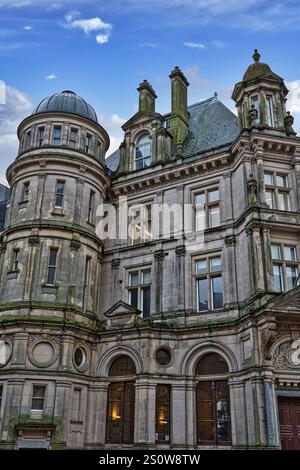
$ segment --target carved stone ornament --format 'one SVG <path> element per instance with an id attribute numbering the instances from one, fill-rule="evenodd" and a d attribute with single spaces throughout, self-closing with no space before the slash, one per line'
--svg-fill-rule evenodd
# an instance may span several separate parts
<path id="1" fill-rule="evenodd" d="M 293 135 L 297 134 L 294 132 L 292 125 L 293 127 L 294 121 L 294 117 L 290 114 L 289 110 L 284 118 L 284 127 L 287 134 L 288 135 Z"/>
<path id="2" fill-rule="evenodd" d="M 275 351 L 273 355 L 273 363 L 275 368 L 280 369 L 287 369 L 285 368 L 291 369 L 298 370 L 300 374 L 300 338 L 295 340 L 290 340 L 283 343 L 279 345 L 279 346 Z"/>
<path id="3" fill-rule="evenodd" d="M 253 127 L 257 126 L 258 115 L 258 111 L 254 106 L 252 103 L 251 107 L 248 112 L 248 117 L 250 126 Z"/>

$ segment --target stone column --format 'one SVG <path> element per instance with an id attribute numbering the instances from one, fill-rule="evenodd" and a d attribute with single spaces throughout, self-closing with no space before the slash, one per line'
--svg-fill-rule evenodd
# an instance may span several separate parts
<path id="1" fill-rule="evenodd" d="M 272 374 L 268 376 L 266 373 L 264 380 L 264 390 L 265 404 L 266 424 L 267 440 L 267 444 L 270 446 L 280 447 L 280 441 L 278 425 L 277 418 L 277 404 L 274 385 Z"/>
<path id="2" fill-rule="evenodd" d="M 73 337 L 68 335 L 64 335 L 61 339 L 61 345 L 62 349 L 61 360 L 60 369 L 63 371 L 73 370 L 72 364 L 72 360 L 73 352 L 74 341 Z"/>
<path id="3" fill-rule="evenodd" d="M 258 199 L 258 203 L 262 205 L 266 205 L 265 185 L 264 178 L 263 152 L 263 142 L 259 141 L 256 146 L 255 150 L 256 164 L 257 177 L 258 187 L 258 192 L 257 197 Z"/>
<path id="4" fill-rule="evenodd" d="M 154 252 L 154 280 L 155 302 L 155 312 L 161 312 L 163 308 L 162 301 L 163 276 L 163 269 L 164 251 L 162 250 L 158 250 Z"/>
<path id="5" fill-rule="evenodd" d="M 66 444 L 68 439 L 70 422 L 71 404 L 71 388 L 72 386 L 70 382 L 62 381 L 56 381 L 56 391 L 54 413 L 55 422 L 57 423 L 57 427 L 54 433 L 53 442 L 53 450 L 66 447 Z"/>
<path id="6" fill-rule="evenodd" d="M 175 248 L 176 257 L 176 266 L 175 275 L 177 283 L 177 306 L 178 310 L 184 310 L 185 306 L 185 300 L 184 296 L 185 288 L 185 246 L 184 245 L 180 245 Z"/>
<path id="7" fill-rule="evenodd" d="M 147 383 L 142 379 L 136 381 L 135 388 L 135 416 L 134 439 L 135 446 L 141 446 L 154 445 L 155 441 L 155 393 L 156 385 Z"/>
<path id="8" fill-rule="evenodd" d="M 229 171 L 223 174 L 223 190 L 224 198 L 221 199 L 221 204 L 223 200 L 223 212 L 225 215 L 223 222 L 230 223 L 233 221 L 232 200 L 232 196 L 231 183 L 232 173 Z"/>
<path id="9" fill-rule="evenodd" d="M 39 243 L 39 237 L 36 235 L 32 235 L 28 237 L 29 252 L 27 262 L 26 277 L 25 281 L 24 296 L 24 300 L 31 300 L 32 296 L 32 287 L 35 281 L 36 263 L 36 255 L 37 247 Z"/>
<path id="10" fill-rule="evenodd" d="M 14 448 L 16 436 L 14 428 L 14 424 L 17 424 L 20 412 L 23 390 L 25 379 L 15 378 L 7 380 L 6 391 L 5 406 L 2 421 L 2 441 L 4 441 L 7 447 Z"/>
<path id="11" fill-rule="evenodd" d="M 38 178 L 37 194 L 36 198 L 35 209 L 35 213 L 34 215 L 35 219 L 41 219 L 42 215 L 43 203 L 44 194 L 46 177 L 46 173 L 39 173 Z"/>
<path id="12" fill-rule="evenodd" d="M 231 419 L 232 441 L 233 447 L 246 447 L 248 443 L 247 435 L 247 431 L 245 395 L 245 385 L 244 381 L 233 379 L 229 379 L 230 397 Z"/>
<path id="13" fill-rule="evenodd" d="M 74 223 L 76 224 L 80 224 L 83 195 L 83 188 L 84 182 L 83 178 L 78 177 L 76 180 L 76 193 L 75 202 L 74 219 Z"/>
<path id="14" fill-rule="evenodd" d="M 261 236 L 259 223 L 253 223 L 250 227 L 246 228 L 246 232 L 248 239 L 249 266 L 251 289 L 252 293 L 259 291 L 264 291 L 264 275 L 263 258 Z"/>
<path id="15" fill-rule="evenodd" d="M 109 383 L 98 383 L 96 384 L 90 384 L 88 389 L 86 421 L 85 436 L 85 446 L 90 448 L 94 447 L 98 448 L 104 446 L 106 439 L 107 404 L 108 389 Z"/>
<path id="16" fill-rule="evenodd" d="M 267 444 L 266 425 L 265 403 L 264 394 L 264 385 L 263 380 L 259 377 L 253 377 L 250 382 L 251 382 L 252 395 L 253 407 L 254 429 L 255 433 L 255 444 L 260 446 L 264 446 Z"/>
<path id="17" fill-rule="evenodd" d="M 270 232 L 270 228 L 268 225 L 264 224 L 262 228 L 263 232 L 263 243 L 264 253 L 265 267 L 266 287 L 267 291 L 274 291 L 273 265 L 272 262 L 271 241 Z"/>
<path id="18" fill-rule="evenodd" d="M 235 235 L 226 235 L 225 238 L 224 264 L 224 270 L 227 274 L 227 276 L 224 276 L 224 304 L 230 306 L 236 305 L 237 301 L 237 287 L 235 249 L 236 240 Z"/>
<path id="19" fill-rule="evenodd" d="M 111 300 L 111 304 L 113 305 L 122 298 L 122 290 L 120 284 L 120 260 L 121 259 L 117 258 L 112 260 L 112 281 Z"/>
<path id="20" fill-rule="evenodd" d="M 186 421 L 187 412 L 186 408 L 187 404 L 186 397 L 186 387 L 184 383 L 180 384 L 172 384 L 171 401 L 172 399 L 171 408 L 171 440 L 172 448 L 185 448 L 187 440 L 186 439 L 186 434 L 187 430 Z"/>
<path id="21" fill-rule="evenodd" d="M 186 418 L 185 422 L 186 434 L 186 449 L 192 449 L 196 448 L 197 444 L 197 438 L 196 415 L 196 388 L 197 384 L 192 382 L 186 384 Z"/>
<path id="22" fill-rule="evenodd" d="M 99 251 L 97 255 L 97 260 L 95 276 L 95 286 L 94 284 L 95 290 L 93 308 L 96 312 L 97 314 L 100 310 L 100 304 L 101 284 L 100 282 L 101 278 L 101 263 L 103 258 L 102 254 L 103 253 Z"/>
<path id="23" fill-rule="evenodd" d="M 68 304 L 72 304 L 76 303 L 76 294 L 77 288 L 76 290 L 77 271 L 79 252 L 81 245 L 79 239 L 75 238 L 74 237 L 71 241 L 70 246 L 70 268 L 69 275 L 68 298 Z"/>
<path id="24" fill-rule="evenodd" d="M 157 127 L 157 123 L 155 122 L 151 123 L 152 131 L 150 138 L 151 140 L 151 144 L 152 154 L 151 152 L 152 163 L 156 163 L 158 159 L 158 144 Z"/>
<path id="25" fill-rule="evenodd" d="M 27 354 L 27 349 L 28 337 L 29 337 L 28 333 L 23 332 L 19 332 L 15 334 L 14 339 L 13 353 L 10 368 L 14 368 L 25 367 L 26 360 Z"/>

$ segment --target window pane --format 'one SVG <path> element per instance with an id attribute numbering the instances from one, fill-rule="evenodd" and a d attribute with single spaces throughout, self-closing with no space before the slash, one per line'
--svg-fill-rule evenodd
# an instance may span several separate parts
<path id="1" fill-rule="evenodd" d="M 205 193 L 202 193 L 195 196 L 195 205 L 204 205 L 205 203 Z"/>
<path id="2" fill-rule="evenodd" d="M 143 271 L 142 274 L 142 282 L 143 284 L 150 283 L 151 281 L 151 271 L 149 270 L 145 271 Z"/>
<path id="3" fill-rule="evenodd" d="M 130 289 L 129 292 L 129 304 L 133 307 L 137 309 L 138 307 L 138 290 L 137 288 L 135 289 Z"/>
<path id="4" fill-rule="evenodd" d="M 130 274 L 130 283 L 129 281 L 130 286 L 137 285 L 138 283 L 138 272 L 135 272 Z"/>
<path id="5" fill-rule="evenodd" d="M 206 229 L 206 215 L 205 210 L 201 209 L 197 209 L 196 212 L 196 231 L 202 231 Z"/>
<path id="6" fill-rule="evenodd" d="M 208 202 L 214 202 L 219 200 L 219 192 L 217 188 L 216 190 L 212 190 L 208 192 Z"/>
<path id="7" fill-rule="evenodd" d="M 49 267 L 48 269 L 47 284 L 52 285 L 54 285 L 55 281 L 55 271 L 56 271 L 55 267 Z"/>
<path id="8" fill-rule="evenodd" d="M 230 411 L 230 405 L 229 400 L 217 400 L 216 404 L 217 414 L 217 423 L 218 437 L 218 441 L 219 443 L 226 442 L 230 442 L 231 438 L 231 434 Z"/>
<path id="9" fill-rule="evenodd" d="M 268 206 L 272 209 L 274 208 L 274 195 L 272 191 L 266 191 L 266 202 Z"/>
<path id="10" fill-rule="evenodd" d="M 286 192 L 280 193 L 282 192 L 278 192 L 278 196 L 277 201 L 278 201 L 278 205 L 277 209 L 280 210 L 286 210 L 286 211 L 290 210 L 289 203 L 289 196 Z"/>
<path id="11" fill-rule="evenodd" d="M 273 270 L 274 282 L 274 286 L 276 291 L 280 291 L 284 290 L 282 288 L 283 285 L 282 280 L 282 270 L 280 265 L 273 264 Z"/>
<path id="12" fill-rule="evenodd" d="M 216 276 L 218 277 L 213 277 L 211 280 L 212 284 L 211 288 L 212 292 L 212 309 L 224 308 L 223 307 L 223 302 L 222 281 L 222 276 Z"/>
<path id="13" fill-rule="evenodd" d="M 207 273 L 207 260 L 201 260 L 196 262 L 196 274 L 202 274 Z"/>
<path id="14" fill-rule="evenodd" d="M 271 247 L 272 255 L 272 259 L 281 259 L 281 252 L 280 245 L 278 244 L 272 244 Z"/>
<path id="15" fill-rule="evenodd" d="M 273 185 L 273 177 L 272 173 L 264 173 L 264 179 L 265 185 Z"/>
<path id="16" fill-rule="evenodd" d="M 214 207 L 216 208 L 210 208 L 209 211 L 209 226 L 211 227 L 215 227 L 220 225 L 220 214 L 219 207 Z"/>
<path id="17" fill-rule="evenodd" d="M 280 187 L 286 187 L 287 185 L 287 179 L 286 175 L 278 175 L 277 173 L 276 178 L 276 185 Z"/>
<path id="18" fill-rule="evenodd" d="M 49 262 L 49 266 L 56 266 L 57 254 L 57 249 L 55 248 L 51 248 L 50 251 Z"/>
<path id="19" fill-rule="evenodd" d="M 143 317 L 146 318 L 150 316 L 150 286 L 142 288 L 142 309 Z"/>
<path id="20" fill-rule="evenodd" d="M 296 261 L 296 251 L 295 247 L 285 246 L 284 247 L 284 259 L 290 261 Z"/>
<path id="21" fill-rule="evenodd" d="M 296 285 L 297 275 L 298 277 L 297 268 L 294 266 L 286 266 L 286 280 L 287 288 L 288 290 L 293 289 Z"/>
<path id="22" fill-rule="evenodd" d="M 206 279 L 202 279 L 197 281 L 197 285 L 198 305 L 198 311 L 203 311 L 208 310 L 208 280 Z"/>
<path id="23" fill-rule="evenodd" d="M 210 272 L 214 272 L 222 270 L 221 269 L 221 257 L 210 258 Z"/>
<path id="24" fill-rule="evenodd" d="M 158 384 L 156 388 L 156 409 L 155 440 L 158 441 L 170 441 L 170 388 L 168 385 L 164 385 Z"/>

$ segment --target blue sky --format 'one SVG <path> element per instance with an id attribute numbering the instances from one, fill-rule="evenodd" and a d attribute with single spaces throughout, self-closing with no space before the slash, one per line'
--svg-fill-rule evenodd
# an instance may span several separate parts
<path id="1" fill-rule="evenodd" d="M 189 104 L 211 96 L 217 91 L 220 99 L 232 110 L 235 104 L 229 99 L 234 83 L 240 80 L 246 68 L 252 61 L 253 48 L 258 48 L 262 56 L 261 60 L 267 62 L 274 72 L 282 76 L 291 90 L 289 108 L 296 119 L 296 127 L 300 132 L 300 62 L 299 58 L 300 10 L 300 0 L 273 1 L 259 0 L 38 0 L 0 0 L 0 79 L 6 83 L 6 105 L 0 108 L 0 181 L 5 179 L 5 168 L 15 159 L 17 145 L 16 130 L 18 123 L 46 96 L 65 89 L 72 89 L 82 96 L 95 107 L 101 123 L 108 131 L 111 137 L 111 153 L 120 143 L 122 136 L 120 128 L 123 122 L 137 111 L 137 85 L 145 78 L 149 80 L 158 95 L 157 110 L 163 113 L 170 110 L 170 85 L 168 75 L 175 65 L 180 65 L 190 81 Z"/>

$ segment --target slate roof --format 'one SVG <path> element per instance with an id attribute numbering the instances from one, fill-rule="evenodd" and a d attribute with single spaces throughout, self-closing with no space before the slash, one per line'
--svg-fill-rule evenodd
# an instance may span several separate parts
<path id="1" fill-rule="evenodd" d="M 188 108 L 190 113 L 189 122 L 189 131 L 185 139 L 183 149 L 183 156 L 188 157 L 222 146 L 230 144 L 239 136 L 239 128 L 237 116 L 233 113 L 221 102 L 215 96 L 213 97 L 192 105 Z M 117 170 L 120 156 L 117 150 L 106 159 L 106 165 L 112 172 Z M 170 113 L 164 116 L 167 121 L 170 116 Z"/>
<path id="2" fill-rule="evenodd" d="M 75 114 L 86 118 L 98 123 L 97 115 L 95 111 L 92 106 L 88 104 L 85 100 L 72 91 L 66 90 L 55 94 L 42 100 L 42 102 L 40 103 L 32 114 L 36 114 L 48 112 L 63 112 L 71 114 Z"/>

